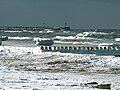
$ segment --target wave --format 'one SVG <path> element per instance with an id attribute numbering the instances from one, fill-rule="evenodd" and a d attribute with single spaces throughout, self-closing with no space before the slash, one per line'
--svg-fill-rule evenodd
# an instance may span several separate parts
<path id="1" fill-rule="evenodd" d="M 38 33 L 38 31 L 32 31 L 24 30 L 21 32 L 25 33 L 23 32 L 30 33 Z"/>
<path id="2" fill-rule="evenodd" d="M 33 41 L 42 40 L 49 40 L 54 38 L 45 38 L 35 37 L 34 36 Z"/>
<path id="3" fill-rule="evenodd" d="M 120 38 L 115 38 L 115 41 L 120 41 Z"/>
<path id="4" fill-rule="evenodd" d="M 65 53 L 67 54 L 63 53 L 55 52 L 56 53 L 52 52 L 45 52 L 43 53 L 40 48 L 41 47 L 23 47 L 7 46 L 0 46 L 0 59 L 5 58 L 3 59 L 8 58 L 12 58 L 16 57 L 17 59 L 18 54 L 21 58 L 23 54 L 24 56 L 25 60 L 27 55 L 27 58 L 32 56 L 32 58 L 38 57 L 40 60 L 40 56 L 43 60 L 44 58 L 44 57 L 48 57 L 49 58 L 45 58 L 46 59 L 42 61 L 45 62 L 47 61 L 44 61 L 48 59 L 48 61 L 53 60 L 53 61 L 57 60 L 61 59 L 59 60 L 65 60 L 63 61 L 67 60 L 65 61 L 70 60 L 67 62 L 73 61 L 77 61 L 75 60 L 79 61 L 80 59 L 83 63 L 83 65 L 87 65 L 85 64 L 84 63 L 84 62 L 88 64 L 88 65 L 92 65 L 91 69 L 92 68 L 93 70 L 93 65 L 95 70 L 97 66 L 98 67 L 102 67 L 101 68 L 103 67 L 104 69 L 104 65 L 106 67 L 112 67 L 113 69 L 113 65 L 115 67 L 120 67 L 120 57 L 110 56 L 98 56 L 94 54 L 73 54 Z"/>
<path id="5" fill-rule="evenodd" d="M 38 37 L 34 37 L 36 38 L 33 38 L 33 41 L 41 40 L 42 39 Z"/>
<path id="6" fill-rule="evenodd" d="M 69 44 L 73 45 L 71 44 L 78 45 L 82 45 L 84 44 L 95 45 L 93 44 L 97 45 L 95 43 L 89 42 L 78 42 L 68 41 L 70 42 L 64 41 L 54 41 L 55 44 Z"/>
<path id="7" fill-rule="evenodd" d="M 53 33 L 54 31 L 50 29 L 44 29 L 43 31 L 39 31 L 39 33 Z"/>
<path id="8" fill-rule="evenodd" d="M 70 40 L 74 40 L 76 38 L 73 36 L 67 36 L 69 37 L 61 36 L 57 36 L 55 37 L 54 38 L 54 39 L 58 39 L 62 40 L 66 39 Z"/>
<path id="9" fill-rule="evenodd" d="M 54 41 L 55 44 L 72 44 L 74 42 L 70 42 L 58 41 Z"/>
<path id="10" fill-rule="evenodd" d="M 17 31 L 13 30 L 15 31 L 8 31 L 10 30 L 6 31 L 8 30 L 4 31 L 4 32 L 13 33 L 19 33 L 23 31 Z"/>
<path id="11" fill-rule="evenodd" d="M 90 32 L 83 32 L 76 35 L 75 37 L 85 37 L 95 35 L 109 35 L 114 33 L 110 33 L 100 32 L 93 31 L 95 32 L 88 31 Z"/>
<path id="12" fill-rule="evenodd" d="M 72 89 L 72 90 L 76 89 L 83 90 L 87 90 L 89 89 L 94 90 L 98 88 L 93 88 L 92 85 L 91 85 L 87 83 L 96 82 L 99 84 L 103 83 L 103 85 L 110 82 L 112 90 L 116 90 L 120 89 L 120 73 L 120 57 L 108 56 L 98 56 L 89 54 L 73 54 L 65 53 L 67 54 L 57 52 L 55 53 L 41 53 L 39 47 L 16 47 L 0 46 L 0 58 L 1 68 L 0 66 L 1 86 L 0 84 L 1 89 L 11 89 L 9 90 L 14 89 L 26 90 L 24 89 L 30 90 L 41 89 L 46 90 L 49 88 L 54 90 L 55 89 L 59 89 L 60 87 L 66 89 Z M 105 77 L 109 77 L 109 79 L 107 78 Z M 109 73 L 113 72 L 112 73 L 112 74 Z"/>
<path id="13" fill-rule="evenodd" d="M 54 38 L 54 39 L 59 40 L 74 40 L 87 39 L 93 39 L 95 38 L 87 37 L 81 37 L 71 36 L 65 37 L 67 36 L 57 36 L 55 37 Z"/>
<path id="14" fill-rule="evenodd" d="M 101 41 L 102 40 L 96 37 L 92 37 L 92 35 L 99 35 L 97 34 L 102 35 L 106 35 L 110 33 L 97 32 L 83 32 L 78 34 L 77 34 L 74 36 L 66 36 L 68 37 L 64 36 L 57 36 L 53 39 L 60 40 L 86 40 L 84 39 L 89 40 L 97 40 Z"/>
<path id="15" fill-rule="evenodd" d="M 113 32 L 109 33 L 101 32 L 96 32 L 92 34 L 97 35 L 108 35 L 113 34 Z"/>
<path id="16" fill-rule="evenodd" d="M 102 46 L 104 45 L 105 46 L 113 45 L 113 43 L 101 43 L 97 45 Z"/>
<path id="17" fill-rule="evenodd" d="M 43 30 L 36 30 L 38 31 L 30 30 L 10 30 L 12 31 L 8 30 L 4 31 L 4 32 L 9 33 L 53 33 L 54 31 L 50 29 L 45 29 Z"/>
<path id="18" fill-rule="evenodd" d="M 56 40 L 97 40 L 101 41 L 103 39 L 99 39 L 90 37 L 86 37 L 76 36 L 78 37 L 74 36 L 67 36 L 69 37 L 63 36 L 57 36 L 53 38 Z"/>
<path id="19" fill-rule="evenodd" d="M 8 39 L 9 39 L 12 40 L 10 39 L 17 40 L 31 40 L 33 38 L 31 37 L 8 37 Z"/>
<path id="20" fill-rule="evenodd" d="M 21 47 L 17 46 L 19 47 L 11 46 L 0 46 L 0 58 L 4 58 L 2 57 L 6 58 L 9 57 L 13 57 L 17 55 L 30 54 L 35 54 L 36 55 L 41 53 L 41 49 L 38 47 Z"/>
<path id="21" fill-rule="evenodd" d="M 78 34 L 74 37 L 85 37 L 94 33 L 95 32 L 83 32 Z"/>

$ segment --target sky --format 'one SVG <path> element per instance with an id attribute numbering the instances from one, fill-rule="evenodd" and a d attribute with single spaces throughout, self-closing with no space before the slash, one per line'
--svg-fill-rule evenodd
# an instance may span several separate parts
<path id="1" fill-rule="evenodd" d="M 0 26 L 42 26 L 42 25 L 45 21 L 46 26 L 54 26 L 58 27 L 60 26 L 64 26 L 65 22 L 67 22 L 67 26 L 69 26 L 73 28 L 88 28 L 86 29 L 93 28 L 120 28 L 120 0 L 0 0 Z"/>

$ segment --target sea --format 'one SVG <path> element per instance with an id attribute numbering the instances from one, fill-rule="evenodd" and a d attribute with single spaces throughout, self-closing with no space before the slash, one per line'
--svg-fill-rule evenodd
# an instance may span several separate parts
<path id="1" fill-rule="evenodd" d="M 0 27 L 0 36 L 3 37 L 7 36 L 9 40 L 3 41 L 2 40 L 2 44 L 0 47 L 0 90 L 49 90 L 47 89 L 54 90 L 120 90 L 120 56 L 108 55 L 85 54 L 66 53 L 54 52 L 43 52 L 40 48 L 40 46 L 36 45 L 36 41 L 39 39 L 53 39 L 55 44 L 58 45 L 91 45 L 89 46 L 96 45 L 111 45 L 120 46 L 120 29 L 70 29 L 65 30 L 64 28 L 59 29 L 48 27 Z M 110 88 L 106 89 L 103 87 L 98 88 L 97 86 L 103 84 L 111 84 Z M 94 83 L 94 82 L 98 84 L 94 85 L 89 83 Z"/>

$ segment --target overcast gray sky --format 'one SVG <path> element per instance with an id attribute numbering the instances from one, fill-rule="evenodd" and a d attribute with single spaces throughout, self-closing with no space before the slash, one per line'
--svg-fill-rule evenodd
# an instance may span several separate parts
<path id="1" fill-rule="evenodd" d="M 120 0 L 0 0 L 0 26 L 41 26 L 44 21 L 48 26 L 63 26 L 66 21 L 68 24 L 68 26 L 70 26 L 73 28 L 120 28 Z"/>

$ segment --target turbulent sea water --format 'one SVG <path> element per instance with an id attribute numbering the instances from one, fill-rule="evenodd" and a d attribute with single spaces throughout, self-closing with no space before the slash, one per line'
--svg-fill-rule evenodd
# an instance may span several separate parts
<path id="1" fill-rule="evenodd" d="M 8 36 L 9 39 L 6 41 L 2 41 L 2 46 L 0 46 L 0 90 L 4 90 L 2 89 L 9 90 L 49 90 L 47 89 L 53 90 L 57 89 L 58 90 L 104 90 L 92 87 L 92 85 L 88 85 L 87 83 L 94 82 L 96 82 L 100 84 L 102 83 L 106 83 L 111 84 L 111 90 L 120 90 L 120 57 L 110 56 L 103 56 L 92 54 L 74 54 L 70 53 L 50 52 L 42 52 L 40 48 L 35 44 L 37 39 L 49 38 L 53 39 L 56 45 L 110 45 L 120 45 L 120 30 L 118 29 L 84 29 L 60 30 L 32 28 L 23 29 L 17 28 L 17 29 L 13 28 L 15 29 L 1 29 L 0 31 L 1 35 Z"/>

